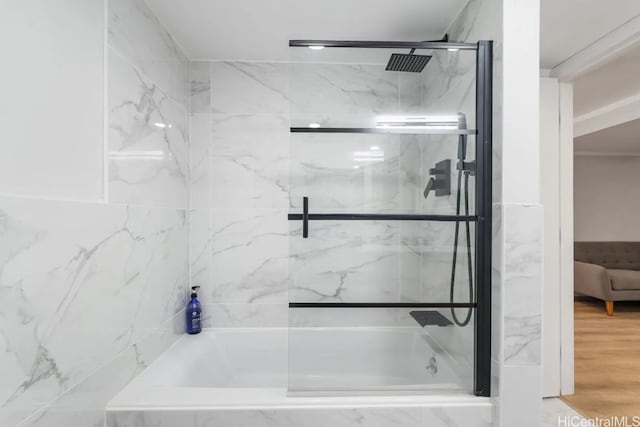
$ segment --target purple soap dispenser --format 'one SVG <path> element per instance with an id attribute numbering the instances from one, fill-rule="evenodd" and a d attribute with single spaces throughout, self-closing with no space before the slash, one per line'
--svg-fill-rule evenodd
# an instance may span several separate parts
<path id="1" fill-rule="evenodd" d="M 187 306 L 185 311 L 186 317 L 186 332 L 189 334 L 197 334 L 201 332 L 201 305 L 197 297 L 197 291 L 200 286 L 192 286 L 190 300 Z"/>

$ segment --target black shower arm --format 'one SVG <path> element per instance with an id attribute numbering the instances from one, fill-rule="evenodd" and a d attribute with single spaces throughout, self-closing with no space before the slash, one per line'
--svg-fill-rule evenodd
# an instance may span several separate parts
<path id="1" fill-rule="evenodd" d="M 446 43 L 449 41 L 448 34 L 445 34 L 442 39 L 438 40 L 427 40 L 421 42 L 423 43 Z M 412 54 L 415 52 L 416 48 L 412 48 L 410 51 L 410 54 Z"/>

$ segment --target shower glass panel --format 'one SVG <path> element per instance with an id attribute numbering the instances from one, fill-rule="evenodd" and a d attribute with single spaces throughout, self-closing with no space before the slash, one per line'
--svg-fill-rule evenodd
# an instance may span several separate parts
<path id="1" fill-rule="evenodd" d="M 404 391 L 437 392 L 441 390 L 471 392 L 473 384 L 473 320 L 464 327 L 453 326 L 450 308 L 410 306 L 425 301 L 446 304 L 452 302 L 463 306 L 456 309 L 457 319 L 464 320 L 471 308 L 464 307 L 474 300 L 470 294 L 467 261 L 473 261 L 474 253 L 466 253 L 466 243 L 461 240 L 458 244 L 459 252 L 453 298 L 450 292 L 454 224 L 449 222 L 397 221 L 310 221 L 308 238 L 302 238 L 301 223 L 292 221 L 290 228 L 290 302 L 294 305 L 308 303 L 340 304 L 353 303 L 354 307 L 292 307 L 289 313 L 289 391 L 343 392 Z M 421 316 L 428 316 L 429 324 L 422 327 L 418 322 Z M 359 303 L 380 304 L 380 307 L 357 307 Z M 407 304 L 403 307 L 385 307 L 386 303 Z M 350 347 L 348 342 L 361 342 L 357 347 Z"/>
<path id="2" fill-rule="evenodd" d="M 301 212 L 303 197 L 308 197 L 312 212 L 344 212 L 419 214 L 456 214 L 457 190 L 461 190 L 461 201 L 460 212 L 464 213 L 464 195 L 468 195 L 468 215 L 475 215 L 475 174 L 470 174 L 465 186 L 465 173 L 461 177 L 461 184 L 458 188 L 457 156 L 459 143 L 457 135 L 421 135 L 342 133 L 308 133 L 298 132 L 290 134 L 290 204 L 293 212 Z M 424 192 L 429 181 L 437 175 L 430 173 L 439 166 L 443 171 L 437 177 L 439 183 L 446 174 L 448 181 L 445 196 L 437 195 L 435 188 L 425 197 Z M 475 135 L 465 135 L 466 142 L 465 161 L 472 162 L 475 158 Z"/>
<path id="3" fill-rule="evenodd" d="M 290 394 L 324 395 L 343 394 L 421 394 L 445 392 L 487 394 L 488 388 L 478 392 L 477 304 L 478 300 L 478 241 L 486 227 L 477 228 L 480 216 L 479 187 L 488 181 L 477 182 L 476 157 L 478 150 L 476 126 L 476 50 L 420 50 L 415 53 L 434 56 L 421 73 L 384 70 L 391 53 L 407 53 L 403 49 L 316 48 L 292 47 L 290 69 L 290 161 L 289 390 Z"/>

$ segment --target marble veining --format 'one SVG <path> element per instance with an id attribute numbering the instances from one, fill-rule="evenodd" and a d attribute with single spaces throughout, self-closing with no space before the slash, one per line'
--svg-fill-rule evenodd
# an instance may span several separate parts
<path id="1" fill-rule="evenodd" d="M 212 78 L 211 82 L 212 98 L 212 109 L 213 113 L 236 114 L 281 114 L 289 112 L 289 64 L 277 63 L 228 61 L 212 62 Z"/>
<path id="2" fill-rule="evenodd" d="M 310 224 L 310 239 L 302 239 L 298 223 L 292 231 L 291 255 L 290 300 L 299 302 L 318 301 L 329 302 L 350 301 L 354 302 L 397 301 L 399 297 L 398 272 L 399 266 L 399 236 L 397 224 L 389 222 L 315 221 Z"/>
<path id="3" fill-rule="evenodd" d="M 227 426 L 284 427 L 290 426 L 315 427 L 330 425 L 338 427 L 364 426 L 379 427 L 414 427 L 418 426 L 453 427 L 487 427 L 491 425 L 491 412 L 489 406 L 467 407 L 452 406 L 441 408 L 413 406 L 389 407 L 306 409 L 272 410 L 248 411 L 244 410 L 228 411 L 172 411 L 138 412 L 116 411 L 107 413 L 107 427 L 170 427 L 187 423 L 195 427 L 211 427 L 221 425 Z"/>
<path id="4" fill-rule="evenodd" d="M 399 166 L 399 151 L 403 142 L 402 137 L 383 135 L 330 135 L 300 134 L 291 134 L 290 140 L 291 170 L 291 188 L 290 195 L 292 207 L 296 210 L 301 209 L 303 196 L 309 197 L 310 205 L 314 211 L 343 211 L 350 212 L 357 211 L 404 210 L 399 201 L 402 175 Z"/>
<path id="5" fill-rule="evenodd" d="M 205 291 L 210 284 L 213 278 L 211 268 L 211 257 L 213 253 L 212 243 L 213 245 L 212 224 L 212 216 L 210 211 L 206 209 L 195 209 L 188 212 L 189 220 L 189 228 L 190 236 L 189 240 L 191 285 L 201 286 Z"/>
<path id="6" fill-rule="evenodd" d="M 542 298 L 540 288 L 542 274 L 541 243 L 542 210 L 541 206 L 513 205 L 505 205 L 504 210 L 504 222 L 505 238 L 504 255 L 505 259 L 504 286 L 505 307 L 504 312 L 504 363 L 515 365 L 539 365 L 541 361 L 541 322 Z"/>
<path id="7" fill-rule="evenodd" d="M 214 273 L 209 289 L 203 289 L 203 295 L 210 295 L 211 302 L 236 303 L 274 303 L 287 301 L 289 241 L 287 210 L 269 209 L 254 210 L 250 209 L 222 210 L 211 210 L 211 268 Z"/>
<path id="8" fill-rule="evenodd" d="M 181 311 L 166 321 L 141 341 L 129 347 L 109 362 L 99 368 L 89 377 L 54 401 L 51 405 L 45 407 L 20 423 L 17 427 L 67 427 L 77 425 L 79 419 L 82 419 L 82 427 L 91 426 L 100 427 L 104 426 L 105 413 L 104 409 L 111 398 L 136 376 L 149 366 L 153 360 L 183 334 L 183 312 Z"/>
<path id="9" fill-rule="evenodd" d="M 291 78 L 291 112 L 294 119 L 300 114 L 323 113 L 335 116 L 357 114 L 382 114 L 397 113 L 399 108 L 399 83 L 397 73 L 384 71 L 384 67 L 377 65 L 343 64 L 313 64 L 297 63 L 292 65 Z"/>
<path id="10" fill-rule="evenodd" d="M 211 206 L 218 209 L 225 208 L 233 209 L 242 208 L 286 208 L 288 204 L 289 180 L 289 139 L 288 120 L 286 115 L 276 114 L 213 114 L 212 127 L 213 125 L 211 144 L 212 161 L 211 171 L 212 183 Z"/>
<path id="11" fill-rule="evenodd" d="M 211 63 L 207 61 L 193 61 L 190 64 L 190 110 L 191 114 L 198 113 L 209 113 L 211 109 Z"/>
<path id="12" fill-rule="evenodd" d="M 166 96 L 156 85 L 114 51 L 109 50 L 109 130 L 108 134 L 109 160 L 109 201 L 114 202 L 151 205 L 179 208 L 187 208 L 188 133 L 186 112 L 182 106 Z"/>
<path id="13" fill-rule="evenodd" d="M 191 209 L 199 209 L 212 207 L 212 188 L 213 184 L 212 179 L 212 147 L 211 140 L 212 118 L 210 114 L 191 114 L 190 121 L 189 166 L 189 204 Z"/>
<path id="14" fill-rule="evenodd" d="M 187 229 L 184 212 L 167 210 L 17 199 L 2 199 L 0 203 L 2 239 L 0 275 L 0 298 L 7 303 L 0 308 L 0 317 L 5 319 L 0 332 L 0 375 L 3 379 L 0 395 L 0 405 L 3 410 L 44 404 L 73 387 L 93 370 L 142 338 L 164 321 L 167 315 L 180 309 L 185 295 Z"/>
<path id="15" fill-rule="evenodd" d="M 97 128 L 98 138 L 82 140 L 83 147 L 98 144 L 89 159 L 86 150 L 74 152 L 45 138 L 38 143 L 42 147 L 51 145 L 99 175 L 99 192 L 91 198 L 101 203 L 13 198 L 0 198 L 0 319 L 0 426 L 103 426 L 106 401 L 182 333 L 184 323 L 182 314 L 188 278 L 188 236 L 187 209 L 189 76 L 188 59 L 142 0 L 112 0 L 93 2 L 90 8 L 58 4 L 54 21 L 64 24 L 82 20 L 82 28 L 66 27 L 60 32 L 85 40 L 81 45 L 99 53 L 98 74 L 91 75 L 83 56 L 69 62 L 76 68 L 69 75 L 86 74 L 88 79 L 77 79 L 75 90 L 92 95 L 101 106 L 98 123 L 76 113 L 75 119 Z M 67 129 L 57 133 L 73 142 L 73 133 Z M 175 331 L 170 320 L 180 318 L 180 331 Z M 71 176 L 61 162 L 56 173 Z M 51 184 L 38 194 L 50 198 Z M 48 43 L 55 49 L 57 35 Z M 74 102 L 72 92 L 66 102 Z M 20 15 L 27 10 L 15 9 Z"/>
<path id="16" fill-rule="evenodd" d="M 162 25 L 143 0 L 108 0 L 108 45 L 124 56 L 137 69 L 146 75 L 174 100 L 186 108 L 188 104 L 188 60 L 173 38 Z"/>

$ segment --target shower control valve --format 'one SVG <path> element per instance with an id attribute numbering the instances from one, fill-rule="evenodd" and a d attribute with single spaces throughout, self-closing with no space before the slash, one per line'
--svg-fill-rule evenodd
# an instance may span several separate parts
<path id="1" fill-rule="evenodd" d="M 435 164 L 435 168 L 430 168 L 428 173 L 432 176 L 429 180 L 423 192 L 424 198 L 427 198 L 431 191 L 435 190 L 436 197 L 451 195 L 451 163 L 450 159 L 445 159 Z"/>

